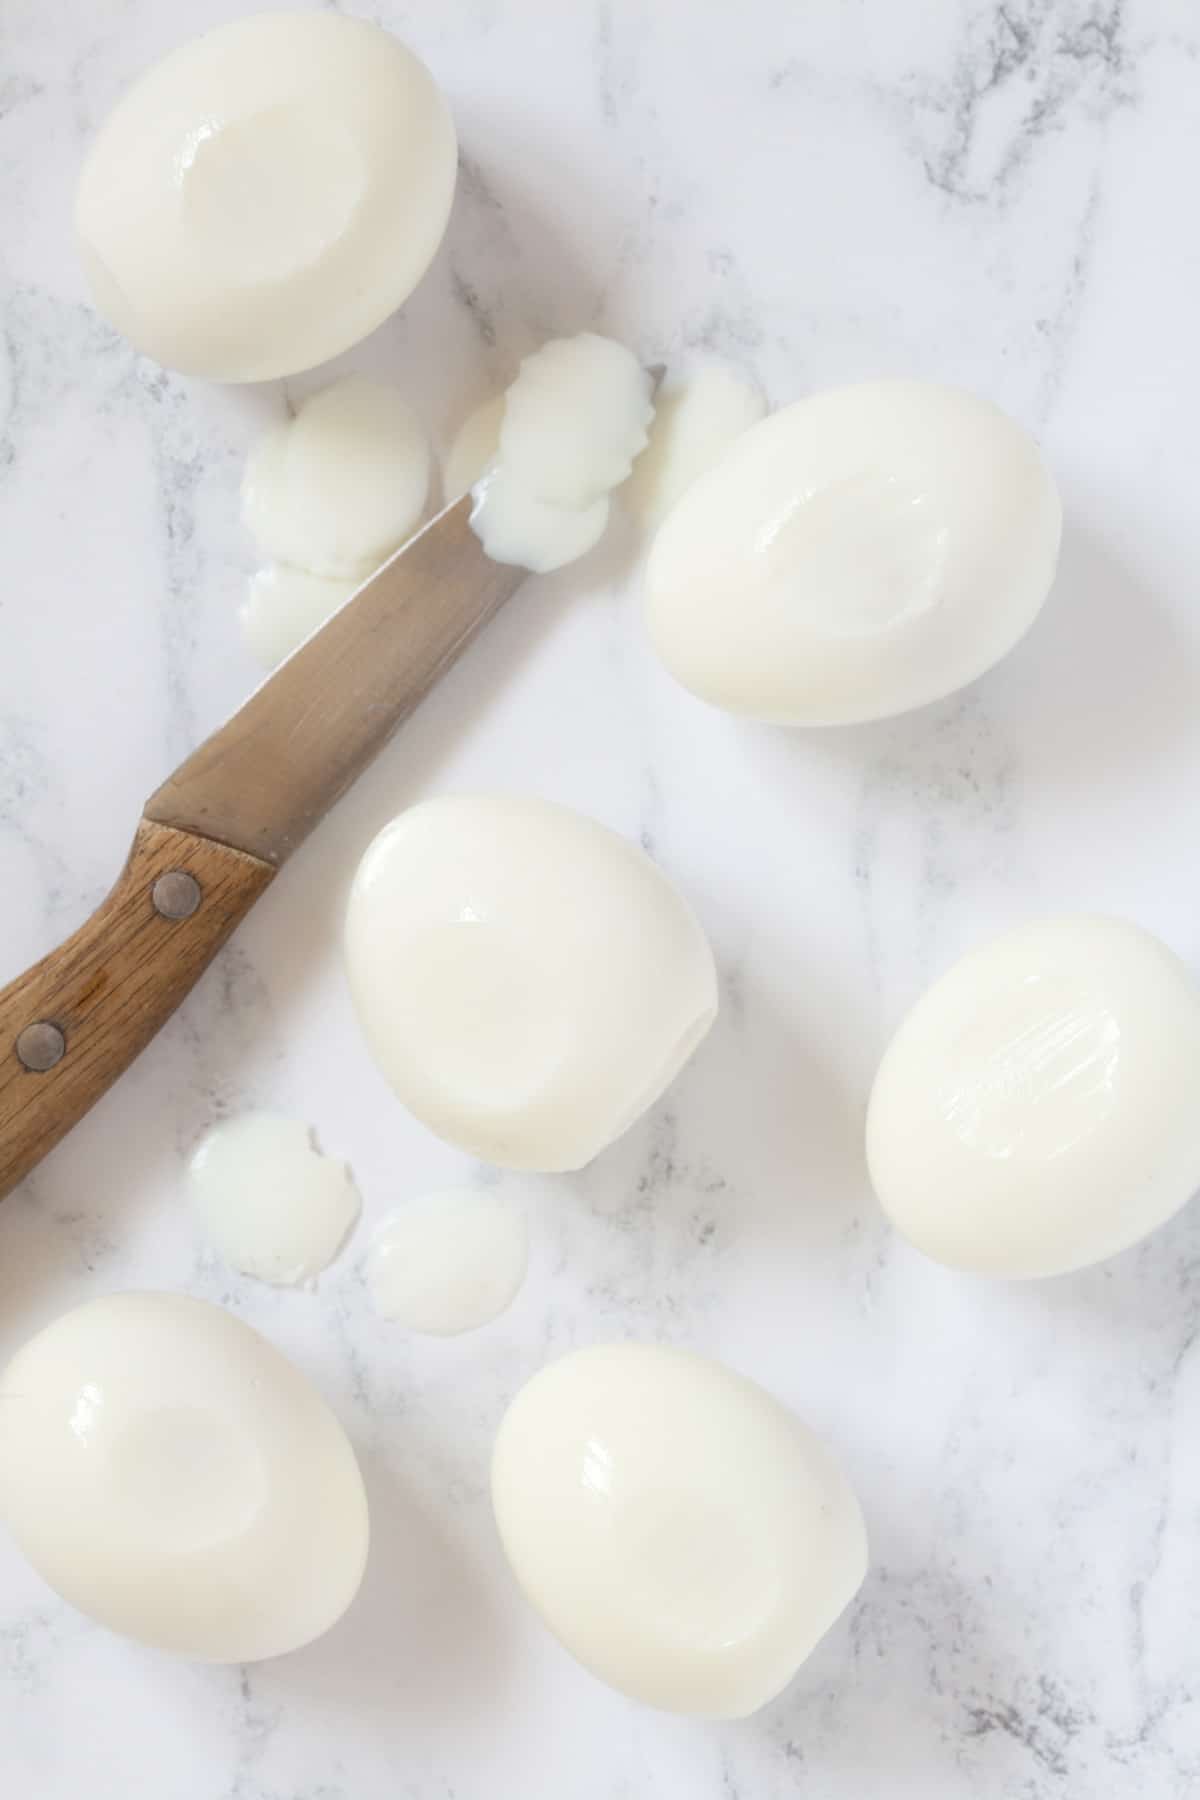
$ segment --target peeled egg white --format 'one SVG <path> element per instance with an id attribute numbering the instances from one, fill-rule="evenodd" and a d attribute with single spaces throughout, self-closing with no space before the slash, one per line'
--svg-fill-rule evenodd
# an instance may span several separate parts
<path id="1" fill-rule="evenodd" d="M 238 1663 L 275 1656 L 307 1644 L 339 1620 L 359 1588 L 369 1543 L 366 1496 L 353 1452 L 340 1424 L 309 1382 L 249 1326 L 214 1305 L 172 1294 L 129 1293 L 92 1300 L 55 1320 L 20 1349 L 0 1378 L 0 1516 L 38 1573 L 72 1605 L 110 1629 L 157 1648 L 199 1660 Z"/>
<path id="2" fill-rule="evenodd" d="M 736 368 L 715 358 L 707 358 L 677 373 L 669 373 L 655 396 L 655 415 L 646 447 L 638 457 L 624 491 L 626 502 L 644 527 L 654 529 L 695 479 L 718 460 L 732 442 L 764 416 L 765 400 L 757 385 Z"/>
<path id="3" fill-rule="evenodd" d="M 482 477 L 498 454 L 501 428 L 505 412 L 506 396 L 502 393 L 490 398 L 474 408 L 459 427 L 443 460 L 443 491 L 448 502 L 468 492 Z"/>
<path id="4" fill-rule="evenodd" d="M 730 711 L 785 725 L 836 725 L 887 717 L 938 699 L 979 677 L 1013 647 L 1036 618 L 1055 576 L 1062 512 L 1054 483 L 1031 437 L 997 407 L 961 390 L 912 381 L 883 381 L 836 389 L 789 406 L 752 427 L 688 488 L 659 529 L 645 573 L 646 618 L 653 645 L 676 679 L 700 697 Z"/>
<path id="5" fill-rule="evenodd" d="M 272 564 L 254 574 L 248 582 L 246 600 L 239 614 L 240 635 L 248 651 L 264 669 L 273 669 L 318 629 L 356 589 L 358 577 L 338 579 L 317 576 L 280 564 Z"/>
<path id="6" fill-rule="evenodd" d="M 1154 936 L 1116 918 L 1060 917 L 1027 925 L 990 942 L 958 962 L 919 1000 L 890 1043 L 876 1077 L 868 1114 L 867 1147 L 873 1186 L 889 1218 L 920 1250 L 953 1267 L 1000 1277 L 1046 1277 L 1092 1265 L 1138 1242 L 1177 1212 L 1200 1186 L 1200 1112 L 1196 1091 L 1200 1062 L 1200 990 L 1182 963 Z"/>
<path id="7" fill-rule="evenodd" d="M 626 1344 L 577 1351 L 541 1370 L 515 1397 L 498 1431 L 492 1463 L 493 1503 L 501 1542 L 519 1585 L 553 1634 L 590 1673 L 632 1698 L 664 1710 L 715 1718 L 742 1718 L 775 1699 L 853 1598 L 867 1573 L 867 1541 L 861 1511 L 845 1476 L 819 1439 L 756 1384 L 714 1362 L 672 1349 Z"/>
<path id="8" fill-rule="evenodd" d="M 627 346 L 587 331 L 572 338 L 550 340 L 523 360 L 517 377 L 508 390 L 500 435 L 500 453 L 506 470 L 543 501 L 562 506 L 581 506 L 612 489 L 628 476 L 635 456 L 644 447 L 653 413 L 650 376 Z"/>
<path id="9" fill-rule="evenodd" d="M 705 1035 L 717 1011 L 717 987 L 711 950 L 691 910 L 645 854 L 608 829 L 559 805 L 505 796 L 451 796 L 425 802 L 396 818 L 371 844 L 356 874 L 347 910 L 345 948 L 352 996 L 370 1051 L 403 1103 L 438 1136 L 500 1166 L 547 1171 L 579 1168 L 631 1125 L 661 1094 Z"/>
<path id="10" fill-rule="evenodd" d="M 263 553 L 276 561 L 325 578 L 362 578 L 380 565 L 407 537 L 420 521 L 429 488 L 431 452 L 422 423 L 393 387 L 351 375 L 317 392 L 301 405 L 294 418 L 269 428 L 248 457 L 242 485 L 242 517 Z"/>
<path id="11" fill-rule="evenodd" d="M 528 1259 L 528 1230 L 524 1213 L 503 1195 L 487 1189 L 463 1188 L 421 1195 L 396 1208 L 376 1229 L 367 1263 L 367 1279 L 376 1311 L 387 1320 L 417 1332 L 441 1336 L 458 1334 L 490 1323 L 512 1303 L 524 1280 Z"/>
<path id="12" fill-rule="evenodd" d="M 423 275 L 445 231 L 456 180 L 456 137 L 447 105 L 424 65 L 398 40 L 375 25 L 323 11 L 261 13 L 217 28 L 182 45 L 146 73 L 121 99 L 91 145 L 80 179 L 75 216 L 82 255 L 98 308 L 139 350 L 184 373 L 231 381 L 257 381 L 294 373 L 335 356 L 366 336 L 403 302 Z"/>
<path id="13" fill-rule="evenodd" d="M 497 561 L 544 573 L 578 559 L 600 539 L 609 518 L 609 493 L 629 476 L 635 458 L 644 447 L 654 411 L 650 376 L 627 347 L 592 332 L 550 341 L 522 361 L 517 378 L 505 393 L 496 458 L 476 487 L 472 523 L 488 555 Z"/>
<path id="14" fill-rule="evenodd" d="M 611 504 L 606 494 L 584 506 L 564 507 L 541 500 L 500 465 L 484 474 L 476 490 L 477 505 L 472 517 L 487 553 L 493 561 L 524 568 L 536 573 L 547 573 L 578 560 L 598 543 L 608 526 Z"/>
<path id="15" fill-rule="evenodd" d="M 357 1221 L 362 1203 L 348 1165 L 317 1149 L 311 1126 L 283 1115 L 253 1111 L 218 1124 L 204 1136 L 190 1160 L 189 1179 L 195 1215 L 208 1241 L 229 1267 L 276 1285 L 297 1285 L 311 1280 L 334 1260 Z"/>

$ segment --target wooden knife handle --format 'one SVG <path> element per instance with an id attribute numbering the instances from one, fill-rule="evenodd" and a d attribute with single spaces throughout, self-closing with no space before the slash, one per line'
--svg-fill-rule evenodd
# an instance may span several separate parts
<path id="1" fill-rule="evenodd" d="M 271 880 L 276 870 L 266 862 L 220 843 L 142 819 L 121 877 L 95 914 L 59 948 L 0 992 L 0 1197 L 9 1192 L 102 1095 L 152 1039 Z"/>

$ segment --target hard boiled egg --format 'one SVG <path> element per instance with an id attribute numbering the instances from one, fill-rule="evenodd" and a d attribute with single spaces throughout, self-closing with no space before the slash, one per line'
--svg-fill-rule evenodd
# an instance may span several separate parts
<path id="1" fill-rule="evenodd" d="M 76 218 L 83 259 L 99 310 L 144 353 L 185 373 L 232 381 L 261 380 L 293 373 L 333 357 L 366 336 L 406 299 L 430 263 L 446 228 L 456 179 L 456 138 L 448 107 L 426 68 L 402 43 L 375 25 L 328 11 L 265 12 L 221 26 L 181 46 L 143 76 L 120 101 L 93 142 L 80 178 Z"/>
<path id="2" fill-rule="evenodd" d="M 65 1314 L 26 1343 L 0 1377 L 0 1516 L 40 1575 L 74 1606 L 110 1629 L 149 1645 L 200 1660 L 239 1663 L 278 1655 L 307 1643 L 335 1624 L 354 1598 L 364 1569 L 368 1539 L 367 1504 L 354 1452 L 337 1420 L 309 1382 L 251 1328 L 217 1307 L 176 1294 L 134 1293 L 100 1297 Z"/>
<path id="3" fill-rule="evenodd" d="M 540 800 L 497 796 L 451 796 L 420 804 L 390 823 L 368 849 L 353 883 L 346 920 L 346 957 L 352 995 L 369 1047 L 388 1081 L 413 1114 L 445 1140 L 500 1166 L 539 1170 L 574 1170 L 590 1160 L 653 1104 L 702 1040 L 718 1010 L 715 970 L 707 940 L 686 903 L 642 851 L 588 818 Z"/>
<path id="4" fill-rule="evenodd" d="M 684 686 L 716 706 L 763 720 L 792 725 L 836 725 L 886 717 L 934 701 L 974 680 L 1008 652 L 1032 624 L 1054 580 L 1062 513 L 1054 483 L 1031 437 L 997 407 L 964 391 L 915 381 L 882 381 L 837 389 L 791 405 L 751 428 L 687 488 L 658 531 L 646 570 L 645 597 L 649 634 L 664 663 Z"/>
<path id="5" fill-rule="evenodd" d="M 760 1387 L 714 1362 L 672 1349 L 624 1344 L 577 1351 L 542 1370 L 516 1395 L 500 1427 L 492 1461 L 492 1494 L 500 1538 L 519 1585 L 549 1628 L 586 1669 L 624 1694 L 661 1709 L 716 1718 L 741 1718 L 767 1704 L 783 1689 L 858 1591 L 867 1570 L 867 1536 L 858 1503 L 834 1458 L 816 1437 Z"/>
<path id="6" fill-rule="evenodd" d="M 1160 941 L 1131 924 L 1108 918 L 1061 917 L 1024 926 L 985 945 L 953 966 L 918 1002 L 887 1047 L 870 1100 L 866 1142 L 873 1185 L 886 1212 L 901 1232 L 928 1255 L 955 1268 L 1008 1277 L 1053 1276 L 1098 1262 L 1139 1241 L 1179 1210 L 1200 1186 L 1200 990 L 1183 965 Z"/>

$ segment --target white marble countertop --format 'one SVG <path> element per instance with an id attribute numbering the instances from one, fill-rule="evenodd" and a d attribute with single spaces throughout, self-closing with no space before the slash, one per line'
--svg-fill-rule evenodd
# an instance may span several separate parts
<path id="1" fill-rule="evenodd" d="M 734 723 L 678 692 L 645 652 L 620 533 L 578 570 L 530 583 L 294 862 L 151 1053 L 0 1213 L 0 1354 L 75 1300 L 137 1284 L 219 1298 L 289 1351 L 336 1403 L 363 1456 L 375 1508 L 370 1579 L 347 1620 L 309 1651 L 248 1670 L 193 1667 L 138 1650 L 79 1619 L 0 1543 L 0 1791 L 23 1800 L 618 1800 L 637 1795 L 824 1800 L 1170 1800 L 1200 1781 L 1195 1645 L 1200 1617 L 1200 1231 L 1194 1211 L 1113 1265 L 1055 1284 L 1009 1288 L 951 1276 L 890 1237 L 866 1188 L 859 1140 L 863 1096 L 885 1035 L 928 978 L 989 930 L 1051 908 L 1127 912 L 1200 964 L 1197 441 L 1200 248 L 1185 176 L 1200 152 L 1200 19 L 1187 0 L 575 0 L 380 0 L 363 6 L 423 52 L 454 103 L 464 171 L 448 244 L 410 306 L 344 363 L 394 375 L 443 437 L 543 334 L 598 325 L 655 359 L 706 345 L 755 369 L 775 403 L 867 373 L 916 373 L 979 387 L 1040 432 L 1063 484 L 1070 518 L 1061 580 L 1041 623 L 1007 663 L 959 699 L 876 729 L 793 735 Z M 558 797 L 642 839 L 699 908 L 724 971 L 721 1025 L 663 1105 L 581 1177 L 539 1183 L 532 1279 L 507 1318 L 459 1341 L 414 1340 L 373 1320 L 354 1247 L 311 1296 L 233 1280 L 203 1257 L 183 1199 L 184 1156 L 213 1114 L 264 1101 L 309 1118 L 359 1173 L 368 1219 L 467 1166 L 405 1118 L 369 1062 L 351 1021 L 338 958 L 339 909 L 356 857 L 377 825 L 420 793 L 491 784 Z M 83 144 L 127 79 L 173 43 L 243 10 L 244 0 L 5 0 L 0 20 L 0 980 L 15 974 L 78 921 L 112 879 L 146 792 L 252 685 L 234 620 L 252 550 L 236 519 L 244 447 L 285 395 L 184 382 L 139 358 L 91 313 L 70 239 L 71 196 Z M 760 1379 L 838 1444 L 868 1509 L 875 1567 L 858 1602 L 778 1703 L 743 1725 L 713 1726 L 646 1713 L 585 1677 L 519 1604 L 496 1547 L 485 1486 L 489 1441 L 508 1396 L 549 1354 L 605 1337 L 654 1337 L 715 1353 Z"/>

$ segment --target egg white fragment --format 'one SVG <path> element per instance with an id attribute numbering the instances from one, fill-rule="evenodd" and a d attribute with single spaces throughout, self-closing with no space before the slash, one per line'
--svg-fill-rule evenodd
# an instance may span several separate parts
<path id="1" fill-rule="evenodd" d="M 1095 1264 L 1141 1240 L 1184 1206 L 1200 1185 L 1200 989 L 1185 967 L 1156 937 L 1117 919 L 1066 916 L 1033 923 L 1003 935 L 960 960 L 919 1000 L 890 1043 L 876 1077 L 868 1114 L 867 1147 L 873 1186 L 892 1223 L 924 1253 L 955 1268 L 1015 1278 L 1047 1277 Z"/>
<path id="2" fill-rule="evenodd" d="M 427 435 L 417 415 L 390 386 L 352 374 L 308 397 L 291 420 L 270 427 L 250 452 L 242 481 L 242 506 L 244 522 L 266 557 L 325 578 L 361 579 L 378 567 L 411 533 L 421 519 L 430 485 L 431 453 Z"/>
<path id="3" fill-rule="evenodd" d="M 646 615 L 651 640 L 668 668 L 686 688 L 718 707 L 771 722 L 796 725 L 838 725 L 886 717 L 934 701 L 975 679 L 1008 653 L 1034 621 L 1053 583 L 1061 533 L 1061 507 L 1052 478 L 1029 434 L 992 404 L 960 390 L 912 381 L 884 381 L 831 390 L 774 413 L 736 439 L 716 464 L 695 480 L 662 523 L 644 576 Z"/>
<path id="4" fill-rule="evenodd" d="M 341 1617 L 360 1586 L 368 1545 L 367 1501 L 354 1453 L 338 1421 L 310 1383 L 253 1329 L 218 1307 L 179 1295 L 132 1292 L 93 1300 L 60 1317 L 24 1345 L 0 1377 L 0 1516 L 38 1573 L 71 1604 L 114 1632 L 197 1661 L 242 1663 L 282 1654 L 317 1638 Z"/>
<path id="5" fill-rule="evenodd" d="M 609 519 L 609 493 L 628 477 L 634 460 L 647 442 L 647 429 L 654 414 L 651 377 L 626 347 L 591 332 L 551 341 L 523 360 L 517 378 L 506 392 L 497 456 L 474 488 L 476 502 L 471 521 L 489 557 L 543 573 L 576 560 L 599 540 Z"/>
<path id="6" fill-rule="evenodd" d="M 448 107 L 425 66 L 397 39 L 375 25 L 321 11 L 261 13 L 217 28 L 182 45 L 143 75 L 114 108 L 90 148 L 79 180 L 76 231 L 95 300 L 101 312 L 143 352 L 184 373 L 231 381 L 258 381 L 295 373 L 336 356 L 372 331 L 409 296 L 434 256 L 448 220 L 457 172 L 456 138 Z"/>
<path id="7" fill-rule="evenodd" d="M 246 599 L 238 615 L 242 640 L 251 656 L 266 670 L 273 669 L 297 648 L 310 634 L 319 628 L 356 589 L 357 577 L 338 579 L 319 577 L 283 564 L 272 564 L 254 574 L 248 581 Z"/>
<path id="8" fill-rule="evenodd" d="M 474 487 L 497 457 L 506 402 L 506 394 L 500 393 L 489 398 L 473 409 L 458 429 L 443 460 L 443 491 L 448 502 L 457 499 Z"/>
<path id="9" fill-rule="evenodd" d="M 542 500 L 500 464 L 485 474 L 477 488 L 479 510 L 472 514 L 488 556 L 494 561 L 526 568 L 536 573 L 549 572 L 578 560 L 597 544 L 608 526 L 611 501 L 606 494 L 585 506 L 565 507 Z"/>
<path id="10" fill-rule="evenodd" d="M 367 1279 L 376 1311 L 385 1319 L 426 1335 L 455 1335 L 489 1324 L 509 1307 L 522 1285 L 528 1264 L 529 1239 L 525 1212 L 507 1196 L 489 1189 L 463 1188 L 422 1195 L 406 1202 L 385 1218 L 374 1234 L 367 1264 Z"/>
<path id="11" fill-rule="evenodd" d="M 713 1718 L 743 1718 L 776 1698 L 853 1598 L 867 1573 L 867 1539 L 861 1511 L 845 1476 L 820 1440 L 760 1387 L 713 1361 L 664 1347 L 623 1344 L 577 1351 L 542 1369 L 517 1394 L 499 1428 L 492 1461 L 492 1495 L 499 1536 L 517 1582 L 552 1633 L 591 1674 L 634 1699 L 664 1710 Z"/>
<path id="12" fill-rule="evenodd" d="M 629 507 L 645 529 L 654 530 L 696 478 L 715 463 L 734 440 L 762 418 L 767 407 L 759 385 L 734 366 L 711 356 L 667 374 L 655 397 L 655 414 L 647 445 L 637 459 L 623 493 Z"/>
<path id="13" fill-rule="evenodd" d="M 451 796 L 428 801 L 400 815 L 369 846 L 354 880 L 347 911 L 345 945 L 351 991 L 367 1045 L 403 1104 L 440 1137 L 496 1165 L 529 1170 L 572 1170 L 588 1162 L 653 1104 L 702 1040 L 718 1010 L 712 951 L 689 907 L 642 851 L 592 820 L 542 800 L 497 796 Z"/>
<path id="14" fill-rule="evenodd" d="M 275 1285 L 295 1285 L 311 1281 L 336 1258 L 357 1221 L 362 1203 L 348 1165 L 325 1155 L 316 1147 L 311 1127 L 289 1117 L 255 1111 L 220 1123 L 207 1133 L 190 1159 L 189 1180 L 195 1214 L 207 1241 L 229 1267 Z"/>

